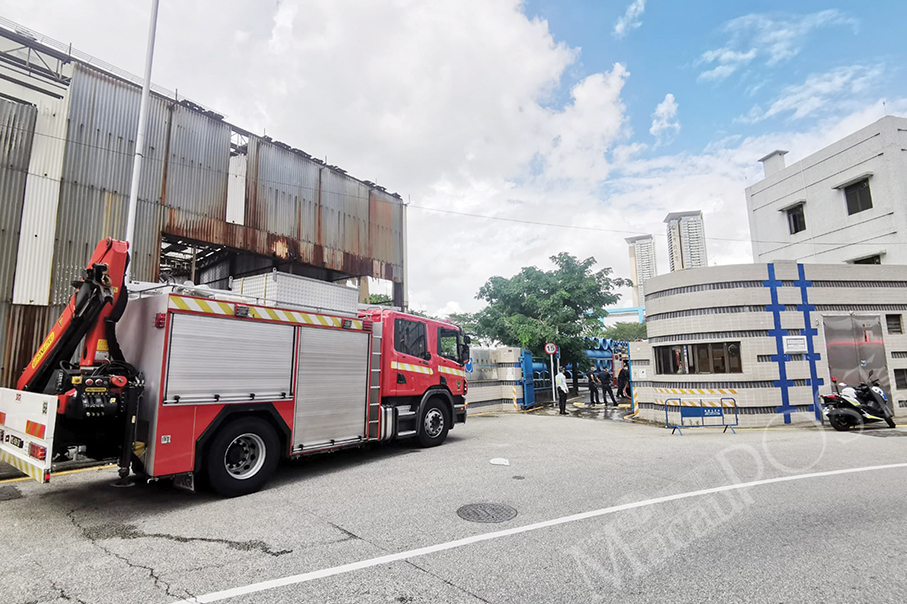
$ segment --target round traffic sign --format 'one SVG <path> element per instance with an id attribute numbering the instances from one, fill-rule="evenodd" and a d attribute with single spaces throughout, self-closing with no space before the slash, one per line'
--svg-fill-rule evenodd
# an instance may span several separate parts
<path id="1" fill-rule="evenodd" d="M 557 345 L 549 342 L 550 343 L 546 343 L 545 348 L 545 352 L 550 355 L 556 354 L 557 350 Z"/>

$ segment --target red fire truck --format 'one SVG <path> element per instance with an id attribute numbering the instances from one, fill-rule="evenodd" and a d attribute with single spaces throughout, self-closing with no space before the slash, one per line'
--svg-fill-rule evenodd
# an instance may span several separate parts
<path id="1" fill-rule="evenodd" d="M 270 478 L 281 458 L 320 453 L 392 439 L 415 438 L 425 447 L 440 445 L 456 423 L 465 423 L 467 387 L 463 365 L 469 358 L 469 340 L 456 326 L 386 308 L 361 308 L 344 300 L 355 290 L 328 283 L 289 276 L 299 296 L 282 302 L 266 295 L 206 289 L 202 287 L 150 284 L 124 283 L 128 254 L 126 243 L 109 239 L 99 243 L 67 307 L 23 373 L 15 390 L 0 389 L 0 458 L 45 483 L 55 462 L 78 458 L 118 459 L 120 480 L 126 482 L 130 472 L 149 478 L 172 478 L 178 486 L 194 490 L 197 477 L 203 477 L 219 495 L 234 496 L 256 491 Z"/>

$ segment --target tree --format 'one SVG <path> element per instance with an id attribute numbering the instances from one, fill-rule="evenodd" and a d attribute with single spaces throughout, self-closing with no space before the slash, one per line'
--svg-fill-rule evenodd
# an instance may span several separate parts
<path id="1" fill-rule="evenodd" d="M 519 346 L 541 356 L 546 342 L 554 342 L 560 346 L 563 361 L 577 367 L 579 362 L 586 362 L 584 351 L 587 347 L 583 340 L 584 336 L 597 336 L 602 334 L 601 318 L 607 314 L 604 308 L 618 301 L 619 295 L 612 292 L 615 288 L 631 284 L 627 279 L 609 277 L 612 268 L 602 268 L 596 272 L 591 269 L 597 262 L 591 257 L 581 261 L 567 253 L 563 252 L 550 258 L 557 268 L 547 272 L 534 267 L 526 267 L 509 279 L 498 276 L 490 278 L 479 291 L 476 297 L 487 302 L 488 306 L 475 314 L 477 335 L 511 346 Z M 578 382 L 574 371 L 574 388 Z"/>
<path id="2" fill-rule="evenodd" d="M 378 305 L 385 306 L 393 306 L 393 299 L 389 296 L 385 294 L 370 294 L 368 300 L 368 304 Z"/>
<path id="3" fill-rule="evenodd" d="M 609 338 L 615 340 L 629 342 L 635 341 L 641 339 L 647 339 L 647 327 L 645 323 L 619 322 L 604 329 L 602 337 Z"/>

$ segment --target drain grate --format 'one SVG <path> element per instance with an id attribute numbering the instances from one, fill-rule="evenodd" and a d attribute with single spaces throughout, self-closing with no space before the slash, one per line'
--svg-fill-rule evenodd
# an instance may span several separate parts
<path id="1" fill-rule="evenodd" d="M 510 521 L 517 516 L 517 510 L 510 506 L 504 504 L 488 503 L 476 503 L 462 506 L 457 511 L 458 516 L 467 521 L 481 523 L 498 523 Z"/>
<path id="2" fill-rule="evenodd" d="M 896 430 L 867 430 L 862 432 L 862 435 L 872 436 L 879 437 L 907 437 L 907 432 L 904 432 Z"/>

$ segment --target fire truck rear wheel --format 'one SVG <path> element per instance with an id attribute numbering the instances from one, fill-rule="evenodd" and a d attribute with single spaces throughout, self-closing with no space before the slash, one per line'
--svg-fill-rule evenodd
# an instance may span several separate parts
<path id="1" fill-rule="evenodd" d="M 279 440 L 272 426 L 262 419 L 255 417 L 247 417 L 235 420 L 224 426 L 216 435 L 210 445 L 205 462 L 209 485 L 219 494 L 226 497 L 240 496 L 257 491 L 268 481 L 276 469 L 279 459 Z"/>
<path id="2" fill-rule="evenodd" d="M 438 398 L 430 398 L 423 411 L 418 432 L 418 437 L 420 444 L 424 447 L 432 447 L 442 444 L 446 437 L 450 427 L 450 423 L 449 414 L 443 402 Z"/>

